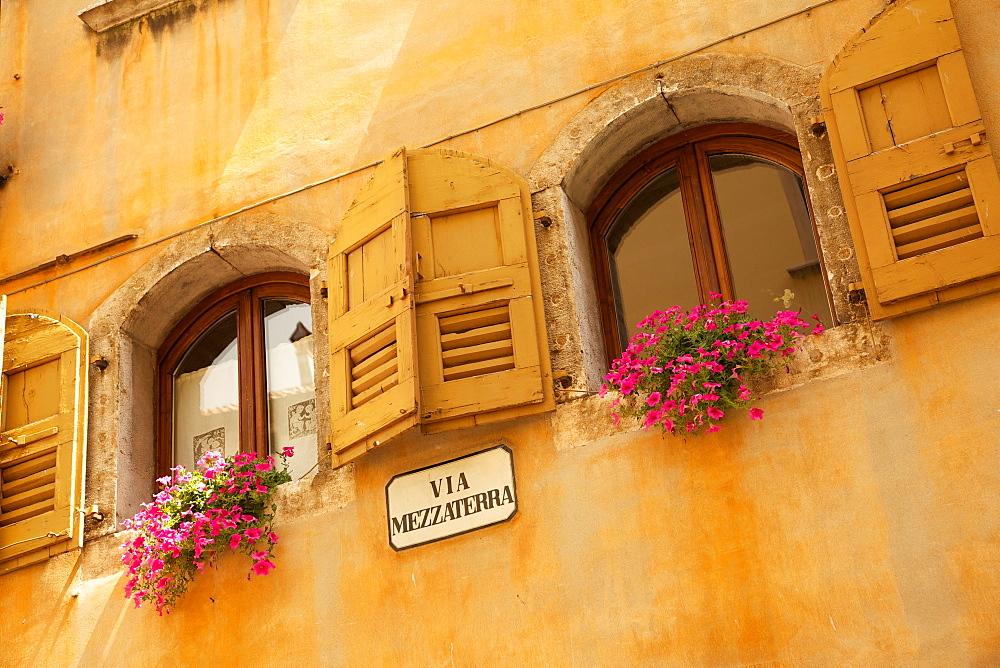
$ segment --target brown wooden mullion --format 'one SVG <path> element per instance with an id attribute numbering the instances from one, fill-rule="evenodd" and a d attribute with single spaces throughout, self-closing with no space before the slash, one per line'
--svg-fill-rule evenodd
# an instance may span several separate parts
<path id="1" fill-rule="evenodd" d="M 695 145 L 691 147 L 694 155 L 704 210 L 705 221 L 710 242 L 711 254 L 717 286 L 712 291 L 723 295 L 724 300 L 735 300 L 735 291 L 722 229 L 721 217 L 718 207 L 708 154 L 701 146 Z M 701 293 L 703 303 L 707 303 L 710 296 L 706 293 Z"/>
<path id="2" fill-rule="evenodd" d="M 240 452 L 247 453 L 257 452 L 254 418 L 254 399 L 255 376 L 254 351 L 252 345 L 254 338 L 252 318 L 254 299 L 249 291 L 240 294 L 238 300 L 237 332 L 239 394 L 239 434 Z"/>
<path id="3" fill-rule="evenodd" d="M 711 224 L 706 211 L 706 203 L 702 187 L 697 155 L 694 146 L 689 144 L 682 149 L 678 166 L 682 197 L 696 281 L 702 302 L 706 301 L 710 292 L 721 292 Z"/>
<path id="4" fill-rule="evenodd" d="M 267 456 L 269 449 L 269 439 L 268 392 L 266 372 L 266 348 L 264 326 L 263 301 L 260 288 L 256 288 L 251 292 L 252 298 L 252 312 L 251 316 L 252 332 L 251 347 L 253 351 L 253 389 L 251 414 L 253 417 L 254 441 L 258 455 L 262 457 Z"/>

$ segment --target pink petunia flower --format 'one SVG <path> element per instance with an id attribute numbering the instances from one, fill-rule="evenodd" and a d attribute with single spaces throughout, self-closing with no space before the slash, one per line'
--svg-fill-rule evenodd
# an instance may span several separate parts
<path id="1" fill-rule="evenodd" d="M 258 575 L 267 575 L 275 566 L 272 562 L 266 559 L 255 562 L 252 568 L 253 572 Z"/>
<path id="2" fill-rule="evenodd" d="M 763 418 L 764 413 L 762 409 L 754 407 L 749 409 L 749 413 L 752 420 L 759 420 Z"/>

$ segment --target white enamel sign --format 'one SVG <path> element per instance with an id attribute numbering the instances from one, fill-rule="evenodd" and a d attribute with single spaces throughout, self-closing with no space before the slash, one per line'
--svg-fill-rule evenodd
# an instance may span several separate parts
<path id="1" fill-rule="evenodd" d="M 509 520 L 517 511 L 512 453 L 506 446 L 497 447 L 437 465 L 394 476 L 386 486 L 389 543 L 394 549 L 400 550 L 452 536 Z"/>

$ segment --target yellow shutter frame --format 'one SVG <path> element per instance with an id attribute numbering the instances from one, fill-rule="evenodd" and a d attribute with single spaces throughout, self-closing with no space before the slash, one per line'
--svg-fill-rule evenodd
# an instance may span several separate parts
<path id="1" fill-rule="evenodd" d="M 823 76 L 821 93 L 841 186 L 872 315 L 876 320 L 928 308 L 936 304 L 1000 288 L 1000 183 L 989 140 L 975 96 L 948 0 L 910 0 L 889 8 L 849 43 Z"/>
<path id="2" fill-rule="evenodd" d="M 330 372 L 332 423 L 331 440 L 335 464 L 342 465 L 417 423 L 417 397 L 416 350 L 412 258 L 405 150 L 400 150 L 378 166 L 371 180 L 361 188 L 343 220 L 328 257 Z"/>
<path id="3" fill-rule="evenodd" d="M 0 573 L 16 569 L 82 545 L 83 516 L 80 510 L 84 496 L 87 405 L 87 334 L 80 326 L 67 319 L 47 314 L 15 312 L 5 317 L 2 384 L 3 398 L 0 432 Z"/>
<path id="4" fill-rule="evenodd" d="M 507 419 L 551 409 L 554 403 L 529 190 L 526 183 L 511 171 L 481 157 L 449 150 L 423 149 L 407 153 L 416 265 L 417 325 L 421 394 L 420 420 L 426 433 Z"/>

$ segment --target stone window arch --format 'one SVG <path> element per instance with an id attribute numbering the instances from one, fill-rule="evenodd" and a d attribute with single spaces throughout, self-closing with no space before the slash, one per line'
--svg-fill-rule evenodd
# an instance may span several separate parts
<path id="1" fill-rule="evenodd" d="M 688 131 L 721 123 L 749 123 L 795 137 L 802 164 L 802 173 L 814 217 L 820 256 L 824 259 L 834 324 L 842 325 L 824 339 L 831 343 L 840 338 L 863 341 L 852 345 L 858 358 L 879 359 L 885 352 L 875 350 L 878 337 L 869 330 L 865 306 L 851 301 L 850 288 L 860 277 L 818 96 L 819 70 L 767 58 L 725 54 L 705 54 L 685 58 L 619 82 L 583 107 L 560 131 L 527 174 L 535 211 L 548 225 L 539 239 L 546 310 L 553 361 L 565 390 L 596 390 L 606 372 L 609 351 L 603 323 L 587 213 L 600 193 L 622 167 L 653 145 Z M 561 401 L 584 396 L 570 391 L 560 396 Z M 799 383 L 793 372 L 787 382 Z"/>
<path id="2" fill-rule="evenodd" d="M 97 504 L 117 521 L 103 523 L 88 533 L 89 540 L 115 530 L 116 523 L 135 514 L 155 491 L 155 461 L 157 355 L 170 333 L 187 314 L 214 292 L 248 277 L 271 272 L 290 272 L 307 278 L 314 344 L 314 371 L 317 407 L 328 404 L 327 318 L 320 286 L 325 279 L 325 259 L 329 238 L 325 232 L 309 225 L 284 221 L 272 215 L 248 213 L 186 233 L 148 261 L 125 281 L 94 311 L 87 325 L 91 335 L 91 356 L 107 359 L 108 367 L 89 376 L 91 397 L 86 504 Z M 316 410 L 317 456 L 329 432 L 328 415 Z"/>

